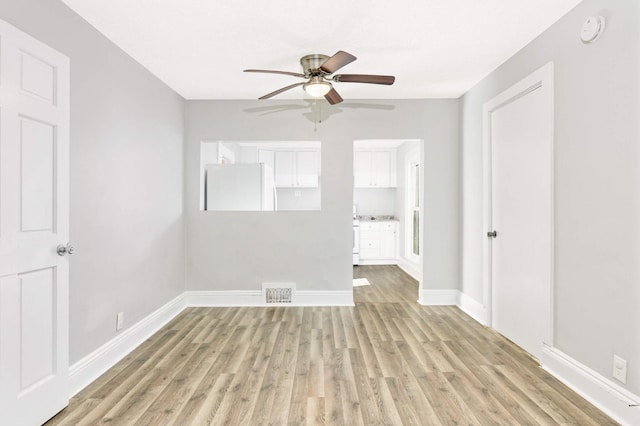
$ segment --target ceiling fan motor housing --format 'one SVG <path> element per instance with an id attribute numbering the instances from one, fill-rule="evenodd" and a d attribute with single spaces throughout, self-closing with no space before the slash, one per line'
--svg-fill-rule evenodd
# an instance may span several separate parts
<path id="1" fill-rule="evenodd" d="M 311 54 L 305 56 L 300 59 L 300 63 L 302 67 L 304 73 L 306 77 L 321 75 L 324 73 L 320 70 L 320 66 L 330 57 L 328 55 L 318 54 Z"/>

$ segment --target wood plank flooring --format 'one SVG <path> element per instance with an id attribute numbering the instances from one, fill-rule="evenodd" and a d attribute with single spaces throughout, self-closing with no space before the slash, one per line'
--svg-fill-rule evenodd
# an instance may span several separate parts
<path id="1" fill-rule="evenodd" d="M 372 285 L 354 288 L 356 307 L 189 308 L 74 398 L 67 408 L 46 424 L 51 425 L 251 425 L 320 424 L 343 425 L 604 425 L 617 424 L 545 372 L 521 349 L 491 330 L 483 327 L 455 307 L 425 307 L 417 304 L 417 283 L 395 266 L 355 267 L 354 278 L 366 277 Z"/>

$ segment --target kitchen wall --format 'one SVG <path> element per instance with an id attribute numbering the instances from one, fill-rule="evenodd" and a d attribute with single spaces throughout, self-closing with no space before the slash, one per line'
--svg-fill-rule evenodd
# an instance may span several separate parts
<path id="1" fill-rule="evenodd" d="M 321 210 L 321 198 L 322 189 L 320 184 L 317 188 L 277 188 L 277 197 L 278 209 L 283 210 L 299 210 L 306 211 Z"/>
<path id="2" fill-rule="evenodd" d="M 358 215 L 395 215 L 396 188 L 354 188 L 354 203 L 357 207 L 357 211 Z"/>
<path id="3" fill-rule="evenodd" d="M 361 139 L 423 139 L 428 161 L 425 176 L 425 215 L 429 220 L 425 233 L 424 287 L 435 289 L 456 289 L 458 285 L 459 146 L 458 141 L 458 100 L 392 100 L 358 101 L 359 105 L 370 103 L 388 105 L 391 109 L 323 107 L 322 123 L 315 125 L 308 111 L 286 110 L 275 114 L 259 115 L 251 112 L 257 107 L 289 105 L 293 103 L 308 106 L 306 101 L 186 101 L 185 194 L 185 208 L 187 224 L 187 290 L 259 290 L 263 281 L 296 281 L 299 290 L 351 290 L 352 279 L 353 140 Z M 203 140 L 322 140 L 322 211 L 312 212 L 199 212 L 198 185 L 199 144 Z M 348 105 L 348 91 L 343 94 Z"/>
<path id="4" fill-rule="evenodd" d="M 640 267 L 640 186 L 638 145 L 640 133 L 640 54 L 639 2 L 626 0 L 585 0 L 570 13 L 488 76 L 461 99 L 462 203 L 462 292 L 482 303 L 482 246 L 484 237 L 482 195 L 483 168 L 482 157 L 482 105 L 495 96 L 549 61 L 553 61 L 555 69 L 555 186 L 555 253 L 554 330 L 556 347 L 568 356 L 610 379 L 614 352 L 629 361 L 627 389 L 640 395 Z M 583 21 L 592 14 L 606 17 L 607 27 L 602 39 L 591 45 L 581 43 L 579 36 Z"/>
<path id="5" fill-rule="evenodd" d="M 157 79 L 59 1 L 41 0 L 0 1 L 0 17 L 6 21 L 70 57 L 71 68 L 70 187 L 70 241 L 78 247 L 70 262 L 70 363 L 74 363 L 114 337 L 116 312 L 124 312 L 125 330 L 184 291 L 184 259 L 182 201 L 183 171 L 183 99 Z"/>

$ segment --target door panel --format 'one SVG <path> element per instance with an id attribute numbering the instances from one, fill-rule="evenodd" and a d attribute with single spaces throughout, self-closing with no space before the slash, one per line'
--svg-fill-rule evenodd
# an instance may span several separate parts
<path id="1" fill-rule="evenodd" d="M 19 295 L 20 317 L 17 327 L 19 331 L 21 346 L 21 384 L 20 391 L 22 392 L 37 383 L 52 377 L 55 373 L 55 327 L 56 323 L 55 312 L 55 286 L 54 282 L 55 272 L 54 268 L 48 268 L 19 275 Z"/>
<path id="2" fill-rule="evenodd" d="M 22 202 L 21 217 L 21 228 L 22 232 L 37 231 L 53 231 L 53 223 L 55 175 L 55 149 L 54 142 L 55 128 L 51 124 L 38 122 L 26 117 L 20 117 L 20 136 L 21 154 L 20 158 L 21 172 L 21 189 L 20 193 Z"/>
<path id="3" fill-rule="evenodd" d="M 515 98 L 492 112 L 491 121 L 492 224 L 498 235 L 492 242 L 492 324 L 495 329 L 534 356 L 540 359 L 549 324 L 551 298 L 550 294 L 552 267 L 551 178 L 552 174 L 551 113 L 548 100 L 549 92 L 540 87 Z"/>
<path id="4" fill-rule="evenodd" d="M 50 104 L 54 103 L 56 75 L 55 77 L 56 68 L 45 60 L 38 58 L 27 52 L 21 50 L 20 55 L 22 72 L 21 87 L 22 91 L 37 96 L 42 100 Z"/>
<path id="5" fill-rule="evenodd" d="M 68 223 L 69 91 L 69 66 L 67 58 L 4 22 L 0 21 L 0 103 L 0 378 L 0 411 L 3 424 L 20 425 L 42 424 L 68 404 L 68 258 L 57 255 L 56 246 L 68 242 Z"/>

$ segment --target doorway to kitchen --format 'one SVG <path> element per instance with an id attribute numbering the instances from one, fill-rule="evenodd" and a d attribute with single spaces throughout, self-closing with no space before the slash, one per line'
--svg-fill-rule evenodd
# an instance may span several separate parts
<path id="1" fill-rule="evenodd" d="M 418 140 L 396 139 L 354 140 L 353 165 L 354 176 L 353 203 L 353 269 L 354 287 L 375 285 L 376 277 L 382 274 L 386 276 L 392 275 L 396 276 L 407 275 L 406 279 L 396 279 L 398 286 L 410 279 L 419 284 L 421 277 L 421 252 L 422 240 L 420 234 L 422 228 L 422 190 L 423 186 L 422 143 Z M 356 290 L 354 296 L 368 290 Z"/>

